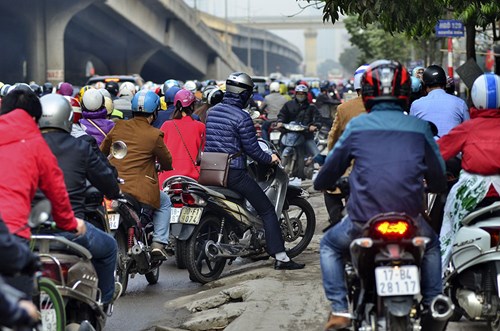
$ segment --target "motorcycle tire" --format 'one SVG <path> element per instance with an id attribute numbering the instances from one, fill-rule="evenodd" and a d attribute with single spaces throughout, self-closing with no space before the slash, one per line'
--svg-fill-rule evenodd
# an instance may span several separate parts
<path id="1" fill-rule="evenodd" d="M 186 264 L 184 260 L 185 253 L 184 252 L 186 249 L 187 242 L 186 241 L 182 241 L 177 239 L 175 243 L 175 259 L 176 265 L 178 269 L 186 269 Z"/>
<path id="2" fill-rule="evenodd" d="M 66 323 L 66 315 L 64 302 L 62 297 L 55 284 L 51 280 L 42 277 L 38 281 L 38 288 L 39 292 L 33 299 L 41 314 L 41 318 L 40 320 L 43 330 L 56 331 L 65 331 Z M 55 317 L 55 325 L 45 320 L 52 320 L 52 316 Z M 50 327 L 47 325 L 44 323 L 50 323 Z M 47 313 L 48 317 L 44 317 Z"/>
<path id="3" fill-rule="evenodd" d="M 409 316 L 395 316 L 389 313 L 387 313 L 387 321 L 386 319 L 387 326 L 386 330 L 395 331 L 408 331 L 413 330 L 413 327 L 411 327 L 410 322 Z"/>
<path id="4" fill-rule="evenodd" d="M 297 256 L 304 251 L 311 241 L 315 231 L 316 221 L 315 212 L 311 205 L 305 198 L 295 197 L 288 201 L 289 208 L 283 211 L 279 221 L 285 243 L 285 248 L 288 256 L 292 258 Z M 291 214 L 289 213 L 298 211 L 298 215 L 288 215 L 292 224 L 292 233 L 290 233 L 285 217 L 285 213 Z M 296 244 L 295 242 L 300 238 L 300 239 Z M 305 219 L 302 218 L 305 214 Z M 304 224 L 305 222 L 305 230 L 304 228 Z"/>
<path id="5" fill-rule="evenodd" d="M 150 285 L 153 285 L 158 283 L 160 270 L 160 265 L 153 270 L 145 274 L 146 279 Z"/>
<path id="6" fill-rule="evenodd" d="M 117 250 L 116 275 L 117 281 L 121 283 L 122 287 L 122 292 L 121 296 L 125 296 L 129 278 L 128 271 L 128 267 L 124 264 L 128 257 L 127 252 L 128 248 L 126 230 L 123 228 L 119 228 L 115 235 L 115 241 L 116 239 L 118 249 Z"/>
<path id="7" fill-rule="evenodd" d="M 226 262 L 226 258 L 218 258 L 214 260 L 211 260 L 206 256 L 205 251 L 206 242 L 209 240 L 216 242 L 221 229 L 221 220 L 213 215 L 207 215 L 202 218 L 194 230 L 190 238 L 187 242 L 185 251 L 184 252 L 184 261 L 189 272 L 189 276 L 191 280 L 203 284 L 216 280 L 220 277 L 225 266 Z M 228 244 L 227 235 L 223 234 L 222 242 Z"/>

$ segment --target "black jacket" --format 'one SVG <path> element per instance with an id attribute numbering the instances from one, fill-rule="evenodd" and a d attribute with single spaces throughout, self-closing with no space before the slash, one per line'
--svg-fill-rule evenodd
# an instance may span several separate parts
<path id="1" fill-rule="evenodd" d="M 20 240 L 19 237 L 12 235 L 5 224 L 0 217 L 0 274 L 7 275 L 11 275 L 21 271 L 29 265 L 35 257 L 27 245 Z M 1 210 L 0 215 L 1 217 Z"/>
<path id="2" fill-rule="evenodd" d="M 43 132 L 43 136 L 58 161 L 59 166 L 63 172 L 66 186 L 75 216 L 80 218 L 84 218 L 84 211 L 86 180 L 103 193 L 110 198 L 116 198 L 120 191 L 114 170 L 109 167 L 99 154 L 95 152 L 90 144 L 84 139 L 78 139 L 63 131 L 58 130 Z"/>
<path id="3" fill-rule="evenodd" d="M 285 103 L 285 104 L 278 114 L 278 122 L 289 123 L 294 121 L 303 125 L 309 126 L 313 125 L 320 129 L 322 125 L 321 116 L 317 108 L 314 104 L 310 104 L 306 101 L 299 103 L 295 98 Z M 312 138 L 313 134 L 309 131 L 305 137 Z"/>

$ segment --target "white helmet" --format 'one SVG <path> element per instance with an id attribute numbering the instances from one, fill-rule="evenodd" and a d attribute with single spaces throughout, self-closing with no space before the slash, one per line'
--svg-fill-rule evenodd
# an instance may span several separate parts
<path id="1" fill-rule="evenodd" d="M 136 91 L 135 85 L 131 82 L 123 82 L 120 87 L 119 91 L 118 96 L 122 97 L 123 96 L 131 96 L 133 97 L 135 95 Z"/>
<path id="2" fill-rule="evenodd" d="M 275 81 L 270 84 L 269 89 L 270 93 L 277 92 L 275 93 L 279 93 L 280 89 L 280 85 L 279 82 Z"/>
<path id="3" fill-rule="evenodd" d="M 107 96 L 107 98 L 111 98 L 111 95 L 108 90 L 104 89 L 105 88 L 101 88 L 97 90 L 106 98 Z"/>
<path id="4" fill-rule="evenodd" d="M 83 95 L 81 105 L 84 109 L 84 110 L 91 111 L 96 111 L 101 108 L 104 104 L 105 101 L 104 97 L 100 91 L 96 89 L 88 89 Z"/>
<path id="5" fill-rule="evenodd" d="M 471 96 L 474 106 L 478 109 L 496 109 L 500 108 L 500 77 L 496 75 L 491 73 L 487 73 L 480 76 L 474 81 L 471 91 Z"/>
<path id="6" fill-rule="evenodd" d="M 196 83 L 194 81 L 190 80 L 188 82 L 187 80 L 183 86 L 183 88 L 190 91 L 194 94 L 196 92 L 197 88 Z"/>
<path id="7" fill-rule="evenodd" d="M 358 68 L 355 72 L 354 75 L 354 83 L 353 83 L 355 91 L 356 90 L 361 89 L 361 79 L 364 73 L 369 66 L 370 65 L 366 64 L 359 67 Z"/>

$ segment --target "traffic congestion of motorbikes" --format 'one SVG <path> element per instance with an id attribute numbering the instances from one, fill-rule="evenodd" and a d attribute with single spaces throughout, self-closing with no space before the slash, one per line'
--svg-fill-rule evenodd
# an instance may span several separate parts
<path id="1" fill-rule="evenodd" d="M 500 271 L 499 164 L 492 155 L 500 143 L 500 136 L 493 128 L 500 105 L 500 77 L 490 73 L 477 76 L 471 88 L 469 104 L 458 97 L 454 83 L 439 65 L 407 69 L 397 61 L 381 60 L 362 66 L 345 82 L 273 79 L 259 83 L 243 72 L 232 73 L 226 80 L 145 82 L 138 76 L 92 76 L 82 88 L 68 83 L 0 83 L 0 130 L 6 138 L 0 140 L 3 179 L 10 176 L 6 161 L 17 163 L 15 150 L 31 163 L 22 169 L 38 168 L 27 185 L 11 180 L 0 186 L 0 197 L 11 204 L 21 188 L 30 188 L 21 205 L 28 210 L 23 221 L 4 203 L 0 230 L 7 254 L 26 256 L 26 261 L 1 267 L 1 327 L 17 330 L 103 330 L 118 298 L 127 294 L 128 280 L 141 274 L 150 285 L 159 282 L 161 264 L 172 256 L 178 269 L 187 269 L 191 281 L 203 284 L 222 278 L 225 266 L 241 258 L 256 260 L 274 258 L 274 270 L 294 270 L 308 267 L 292 260 L 306 250 L 316 230 L 316 214 L 308 199 L 310 194 L 299 182 L 313 179 L 315 189 L 323 193 L 329 218 L 319 250 L 325 295 L 332 305 L 324 329 L 385 330 L 445 330 L 449 321 L 482 321 L 492 330 L 500 330 Z M 13 124 L 35 121 L 37 138 L 43 136 L 53 156 L 52 180 L 68 187 L 62 197 L 44 178 L 44 159 L 33 156 L 42 151 L 26 145 L 32 138 Z M 77 158 L 66 151 L 85 149 L 93 159 Z M 111 240 L 113 248 L 97 246 L 100 240 Z M 63 213 L 75 223 L 71 226 L 61 221 Z M 470 134 L 485 129 L 489 138 Z M 94 173 L 105 166 L 106 176 Z M 480 162 L 470 160 L 481 153 Z M 64 208 L 70 204 L 75 213 Z"/>

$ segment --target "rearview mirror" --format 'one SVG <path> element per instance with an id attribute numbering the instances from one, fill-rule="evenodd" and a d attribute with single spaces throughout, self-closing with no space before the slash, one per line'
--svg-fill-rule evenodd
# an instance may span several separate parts
<path id="1" fill-rule="evenodd" d="M 31 210 L 28 220 L 28 224 L 30 228 L 35 228 L 49 220 L 51 213 L 51 205 L 49 201 L 50 200 L 44 199 L 37 203 Z"/>
<path id="2" fill-rule="evenodd" d="M 114 158 L 118 159 L 122 159 L 126 156 L 128 151 L 127 146 L 124 141 L 115 141 L 111 146 L 110 151 L 110 155 L 107 157 L 110 159 L 114 157 Z"/>

